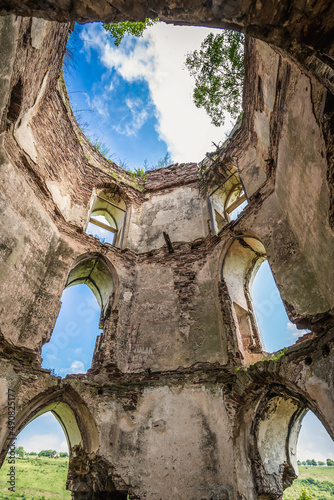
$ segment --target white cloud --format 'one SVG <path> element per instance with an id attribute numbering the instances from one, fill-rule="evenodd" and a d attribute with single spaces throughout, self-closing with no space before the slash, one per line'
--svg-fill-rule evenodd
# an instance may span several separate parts
<path id="1" fill-rule="evenodd" d="M 38 453 L 42 450 L 48 449 L 52 449 L 60 452 L 61 451 L 68 452 L 68 447 L 63 434 L 61 430 L 59 435 L 54 433 L 38 434 L 33 434 L 26 438 L 18 439 L 16 445 L 21 446 L 27 451 L 34 451 Z"/>
<path id="2" fill-rule="evenodd" d="M 135 135 L 138 130 L 143 126 L 147 119 L 149 115 L 147 109 L 144 108 L 144 104 L 142 100 L 138 99 L 131 99 L 127 98 L 126 101 L 126 105 L 130 112 L 132 118 L 130 122 L 126 119 L 124 120 L 116 126 L 112 127 L 120 134 L 123 134 L 127 136 Z M 123 121 L 125 123 L 123 126 Z"/>
<path id="3" fill-rule="evenodd" d="M 85 372 L 85 368 L 83 362 L 77 360 L 73 362 L 70 367 L 71 372 L 69 373 L 83 373 Z"/>
<path id="4" fill-rule="evenodd" d="M 116 70 L 126 81 L 143 80 L 147 82 L 153 102 L 156 107 L 156 114 L 158 121 L 157 131 L 160 138 L 166 142 L 174 160 L 178 162 L 199 161 L 204 158 L 205 152 L 212 149 L 212 140 L 216 143 L 225 138 L 225 132 L 231 129 L 231 120 L 227 117 L 225 126 L 218 129 L 211 124 L 209 118 L 204 110 L 196 108 L 192 99 L 192 91 L 194 82 L 188 71 L 184 66 L 186 54 L 198 48 L 201 42 L 210 31 L 208 28 L 185 27 L 169 25 L 158 23 L 144 32 L 144 36 L 135 42 L 130 38 L 125 38 L 118 48 L 114 47 L 108 35 L 97 25 L 89 25 L 82 31 L 82 37 L 85 41 L 85 49 L 88 56 L 92 47 L 99 51 L 102 64 L 109 70 Z M 140 128 L 144 122 L 144 116 L 140 116 L 133 129 L 133 133 Z M 123 133 L 130 134 L 131 128 L 122 127 Z"/>
<path id="5" fill-rule="evenodd" d="M 105 117 L 103 118 L 108 118 L 109 115 L 104 101 L 103 96 L 101 96 L 95 95 L 92 100 L 90 105 L 95 109 L 96 109 L 99 115 Z"/>
<path id="6" fill-rule="evenodd" d="M 304 418 L 302 424 L 298 441 L 297 453 L 297 457 L 300 461 L 304 461 L 308 459 L 314 459 L 317 461 L 324 461 L 328 458 L 334 459 L 334 443 L 317 417 L 310 411 L 309 411 Z"/>
<path id="7" fill-rule="evenodd" d="M 48 358 L 48 361 L 53 361 L 53 362 L 61 360 L 58 357 L 53 354 L 51 354 L 52 351 L 52 346 L 50 347 L 48 343 L 44 348 L 43 352 L 43 356 Z M 51 352 L 49 352 L 50 350 Z"/>
<path id="8" fill-rule="evenodd" d="M 29 424 L 23 430 L 19 435 L 16 442 L 16 447 L 21 446 L 28 452 L 34 451 L 38 453 L 42 450 L 49 449 L 54 449 L 59 452 L 61 451 L 68 452 L 68 446 L 65 438 L 64 433 L 56 419 L 51 412 L 47 412 L 38 417 Z"/>
<path id="9" fill-rule="evenodd" d="M 68 374 L 73 374 L 84 373 L 86 372 L 85 368 L 84 363 L 78 360 L 74 360 L 76 361 L 73 361 L 70 367 L 68 368 L 59 369 L 59 372 L 64 376 Z"/>
<path id="10" fill-rule="evenodd" d="M 68 452 L 68 448 L 67 441 L 65 440 L 61 442 L 59 446 L 59 450 L 58 448 L 57 451 L 62 452 Z"/>
<path id="11" fill-rule="evenodd" d="M 305 447 L 301 445 L 298 449 L 298 460 L 303 461 L 305 461 L 309 459 L 313 459 L 318 462 L 318 461 L 322 461 L 326 463 L 326 459 L 329 458 L 327 455 L 318 451 L 314 451 L 314 449 Z"/>
<path id="12" fill-rule="evenodd" d="M 286 332 L 289 336 L 290 338 L 295 340 L 296 339 L 303 336 L 304 334 L 309 333 L 309 330 L 298 330 L 296 326 L 293 323 L 289 322 L 288 321 L 286 328 Z"/>

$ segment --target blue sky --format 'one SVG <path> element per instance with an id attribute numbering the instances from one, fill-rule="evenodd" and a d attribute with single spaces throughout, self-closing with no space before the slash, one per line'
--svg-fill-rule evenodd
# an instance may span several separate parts
<path id="1" fill-rule="evenodd" d="M 225 126 L 218 128 L 213 126 L 204 110 L 196 108 L 192 100 L 193 79 L 184 65 L 187 53 L 196 49 L 211 30 L 207 28 L 174 26 L 159 23 L 147 29 L 139 40 L 127 35 L 118 47 L 114 47 L 112 39 L 99 22 L 85 25 L 76 25 L 69 41 L 69 46 L 74 55 L 73 60 L 63 71 L 73 110 L 80 124 L 85 124 L 85 134 L 92 139 L 99 138 L 110 150 L 109 154 L 116 163 L 125 162 L 130 169 L 142 167 L 145 158 L 150 165 L 154 165 L 169 151 L 174 162 L 202 161 L 206 152 L 213 150 L 212 141 L 216 143 L 225 139 L 225 133 L 232 129 L 233 122 L 227 114 Z"/>
<path id="2" fill-rule="evenodd" d="M 98 327 L 98 324 L 101 311 L 94 295 L 87 285 L 82 284 L 66 288 L 61 297 L 62 305 L 50 342 L 44 345 L 42 349 L 42 354 L 43 360 L 42 367 L 52 369 L 54 369 L 56 374 L 64 378 L 67 374 L 74 373 L 84 373 L 91 367 L 92 356 L 95 344 L 96 338 L 101 332 Z"/>
<path id="3" fill-rule="evenodd" d="M 298 330 L 289 320 L 271 271 L 268 261 L 264 261 L 254 279 L 251 290 L 252 299 L 258 325 L 262 336 L 264 347 L 267 352 L 275 352 L 280 349 L 287 347 L 295 343 L 297 339 L 307 332 L 307 330 Z"/>
<path id="4" fill-rule="evenodd" d="M 153 165 L 169 151 L 174 162 L 200 161 L 207 151 L 213 150 L 211 141 L 218 143 L 232 127 L 232 121 L 227 117 L 225 126 L 220 128 L 213 127 L 204 111 L 195 107 L 192 102 L 192 91 L 193 81 L 184 67 L 185 54 L 197 48 L 210 30 L 203 28 L 172 26 L 161 23 L 148 29 L 143 38 L 136 40 L 127 37 L 118 49 L 114 47 L 108 35 L 98 22 L 82 26 L 77 25 L 69 41 L 74 53 L 74 63 L 63 70 L 72 107 L 85 132 L 93 141 L 97 138 L 110 149 L 109 154 L 116 163 L 123 162 L 131 169 L 142 167 L 145 159 Z M 52 368 L 63 377 L 70 373 L 84 373 L 90 366 L 96 337 L 100 332 L 98 325 L 100 311 L 93 293 L 84 285 L 78 285 L 65 290 L 62 297 L 63 304 L 50 343 L 42 347 L 43 367 Z M 263 263 L 254 281 L 252 291 L 254 306 L 266 349 L 269 353 L 292 344 L 304 332 L 298 332 L 288 319 L 277 290 L 268 263 Z M 17 446 L 22 445 L 28 452 L 51 448 L 59 451 L 67 451 L 66 439 L 59 424 L 51 414 L 47 413 L 35 420 L 22 431 L 17 441 Z M 304 419 L 299 441 L 298 459 L 314 458 L 320 461 L 334 456 L 334 445 L 319 421 L 310 411 Z"/>

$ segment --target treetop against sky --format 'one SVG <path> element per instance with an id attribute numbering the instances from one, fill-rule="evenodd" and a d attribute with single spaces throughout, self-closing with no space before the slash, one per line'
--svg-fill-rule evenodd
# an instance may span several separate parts
<path id="1" fill-rule="evenodd" d="M 131 169 L 143 167 L 145 158 L 149 165 L 155 165 L 169 150 L 173 162 L 180 162 L 202 161 L 206 152 L 213 149 L 212 141 L 217 143 L 225 139 L 226 133 L 233 127 L 233 121 L 227 112 L 224 126 L 218 128 L 212 125 L 209 117 L 204 109 L 197 108 L 193 101 L 194 80 L 185 66 L 186 58 L 188 53 L 200 48 L 201 43 L 211 30 L 205 28 L 176 26 L 157 23 L 145 30 L 142 37 L 136 38 L 126 35 L 118 47 L 114 45 L 113 41 L 100 22 L 81 26 L 77 24 L 69 39 L 69 48 L 74 55 L 73 61 L 64 71 L 66 84 L 73 110 L 86 135 L 93 140 L 98 137 L 109 149 L 114 161 L 118 163 L 123 162 Z"/>

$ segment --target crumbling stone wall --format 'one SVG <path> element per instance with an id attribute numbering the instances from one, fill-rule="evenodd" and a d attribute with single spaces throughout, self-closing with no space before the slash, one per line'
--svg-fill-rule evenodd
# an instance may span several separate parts
<path id="1" fill-rule="evenodd" d="M 83 3 L 79 0 L 73 1 L 70 6 L 66 3 L 53 0 L 45 4 L 41 3 L 37 4 L 31 0 L 15 0 L 11 2 L 0 1 L 0 15 L 12 13 L 22 16 L 34 16 L 56 21 L 66 22 L 75 20 L 82 23 L 94 21 L 117 22 L 127 20 L 138 20 L 143 21 L 146 17 L 157 18 L 165 22 L 235 29 L 284 49 L 309 72 L 317 75 L 317 78 L 333 92 L 333 28 L 334 6 L 325 0 L 301 3 L 296 0 L 260 0 L 249 0 L 244 2 L 232 0 L 219 0 L 212 2 L 191 1 L 181 3 L 168 0 L 153 2 L 142 0 L 130 3 L 121 2 L 117 0 L 110 1 L 88 2 Z"/>
<path id="2" fill-rule="evenodd" d="M 0 43 L 6 56 L 1 61 L 1 280 L 0 440 L 2 461 L 8 448 L 7 388 L 16 392 L 16 434 L 35 416 L 49 410 L 61 419 L 67 431 L 71 452 L 68 485 L 76 499 L 102 498 L 193 499 L 278 499 L 296 475 L 295 450 L 299 426 L 307 408 L 315 412 L 334 438 L 333 401 L 333 275 L 332 186 L 331 102 L 319 78 L 319 66 L 301 70 L 284 51 L 253 39 L 247 41 L 243 123 L 220 152 L 202 180 L 198 179 L 197 164 L 176 165 L 147 174 L 146 180 L 136 179 L 100 156 L 83 136 L 72 114 L 60 72 L 69 24 L 11 16 L 1 18 Z M 314 331 L 314 336 L 289 348 L 284 356 L 263 360 L 263 351 L 238 344 L 236 319 L 222 267 L 235 240 L 250 237 L 261 241 L 291 320 Z M 63 381 L 40 367 L 41 346 L 50 339 L 69 274 L 80 260 L 98 258 L 109 267 L 114 287 L 103 314 L 104 331 L 97 340 L 91 369 L 84 375 L 68 375 Z M 223 180 L 225 165 L 232 161 L 236 164 L 250 203 L 239 218 L 229 224 L 216 236 L 212 235 L 206 193 Z M 122 249 L 103 243 L 84 233 L 96 192 L 106 188 L 121 195 L 128 209 Z M 298 49 L 317 26 L 309 19 L 304 40 L 295 29 L 294 8 L 283 32 L 295 34 L 294 56 L 308 59 Z M 281 46 L 279 28 L 260 36 Z M 63 12 L 49 8 L 44 17 L 64 21 Z M 240 27 L 251 25 L 239 6 Z M 206 24 L 206 6 L 196 14 Z M 322 44 L 330 54 L 328 39 L 323 35 Z M 319 37 L 314 36 L 314 46 L 320 47 Z M 323 19 L 324 34 L 331 31 Z M 187 22 L 194 22 L 196 7 Z M 270 14 L 264 10 L 261 22 Z M 172 10 L 165 16 L 172 20 Z"/>

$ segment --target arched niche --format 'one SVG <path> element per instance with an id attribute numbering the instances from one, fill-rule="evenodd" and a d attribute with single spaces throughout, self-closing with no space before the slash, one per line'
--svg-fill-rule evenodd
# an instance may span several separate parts
<path id="1" fill-rule="evenodd" d="M 298 436 L 302 420 L 307 412 L 307 408 L 304 402 L 283 392 L 275 394 L 275 392 L 259 403 L 251 428 L 251 434 L 254 440 L 254 446 L 253 451 L 254 457 L 252 461 L 254 477 L 256 478 L 259 499 L 280 498 L 284 490 L 291 485 L 293 481 L 298 475 L 297 457 L 296 453 Z"/>
<path id="2" fill-rule="evenodd" d="M 307 408 L 299 400 L 282 395 L 270 399 L 262 413 L 258 426 L 257 433 L 257 447 L 266 473 L 272 475 L 277 475 L 281 474 L 282 464 L 287 464 L 290 468 L 290 474 L 297 476 L 298 472 L 296 450 L 298 437 L 301 424 L 303 418 L 307 412 Z"/>
<path id="3" fill-rule="evenodd" d="M 16 408 L 15 423 L 15 436 L 9 434 L 8 429 L 1 444 L 1 464 L 3 461 L 10 443 L 28 424 L 41 415 L 49 411 L 53 414 L 60 424 L 66 437 L 70 453 L 73 448 L 77 448 L 84 449 L 86 453 L 92 453 L 97 451 L 99 447 L 99 434 L 94 419 L 84 403 L 76 392 L 71 390 L 67 391 L 55 391 L 51 393 L 43 393 L 39 395 L 32 400 L 21 409 Z"/>
<path id="4" fill-rule="evenodd" d="M 65 288 L 80 284 L 86 284 L 93 292 L 101 309 L 102 316 L 106 315 L 107 310 L 110 305 L 110 300 L 115 290 L 115 272 L 109 263 L 100 255 L 86 255 L 79 258 L 73 265 L 66 282 Z"/>
<path id="5" fill-rule="evenodd" d="M 74 446 L 78 446 L 83 447 L 83 441 L 81 433 L 74 413 L 71 407 L 66 403 L 59 401 L 51 403 L 43 408 L 34 415 L 29 421 L 26 425 L 27 425 L 34 420 L 40 416 L 47 412 L 51 412 L 60 424 L 64 432 L 67 442 L 70 451 Z"/>
<path id="6" fill-rule="evenodd" d="M 292 485 L 294 479 L 298 478 L 297 449 L 298 438 L 303 419 L 310 409 L 308 402 L 297 394 L 291 394 L 280 386 L 269 389 L 268 394 L 257 404 L 256 413 L 253 418 L 253 423 L 250 430 L 254 440 L 253 457 L 252 463 L 254 476 L 257 482 L 257 489 L 261 500 L 268 499 L 281 498 L 284 490 Z"/>
<path id="7" fill-rule="evenodd" d="M 235 237 L 232 242 L 229 243 L 223 259 L 222 270 L 222 279 L 226 286 L 231 302 L 231 312 L 235 328 L 235 332 L 238 348 L 242 354 L 245 362 L 252 361 L 254 354 L 263 353 L 263 348 L 261 335 L 257 326 L 255 315 L 250 294 L 250 288 L 255 275 L 261 264 L 267 257 L 264 247 L 260 240 L 253 236 L 244 235 Z"/>
<path id="8" fill-rule="evenodd" d="M 121 248 L 123 239 L 124 229 L 126 221 L 127 207 L 121 195 L 116 189 L 106 188 L 98 191 L 95 195 L 92 206 L 86 232 L 94 235 L 95 231 L 101 230 L 101 240 L 110 243 L 115 246 Z"/>

